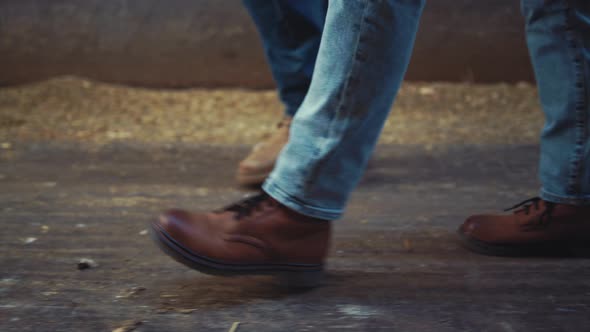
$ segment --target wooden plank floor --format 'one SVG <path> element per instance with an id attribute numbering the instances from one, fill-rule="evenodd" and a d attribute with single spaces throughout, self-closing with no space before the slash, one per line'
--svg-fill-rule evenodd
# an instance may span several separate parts
<path id="1" fill-rule="evenodd" d="M 590 260 L 558 257 L 546 258 L 511 259 L 477 256 L 458 247 L 454 231 L 470 213 L 498 210 L 536 194 L 537 146 L 463 146 L 431 151 L 418 147 L 380 146 L 362 183 L 353 196 L 345 218 L 337 222 L 325 286 L 305 292 L 294 292 L 280 288 L 267 277 L 226 278 L 206 276 L 188 269 L 162 255 L 144 232 L 150 220 L 162 209 L 172 206 L 195 209 L 215 209 L 247 193 L 234 187 L 232 174 L 236 163 L 247 151 L 246 147 L 112 145 L 98 150 L 84 146 L 52 144 L 15 145 L 13 149 L 0 151 L 0 331 L 124 331 L 133 326 L 139 331 L 229 331 L 234 322 L 240 322 L 239 331 L 590 331 Z M 97 265 L 85 270 L 77 270 L 81 258 L 92 259 Z"/>

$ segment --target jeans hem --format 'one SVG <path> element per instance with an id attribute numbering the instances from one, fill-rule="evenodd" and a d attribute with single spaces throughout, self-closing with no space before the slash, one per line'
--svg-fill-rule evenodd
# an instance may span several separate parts
<path id="1" fill-rule="evenodd" d="M 269 178 L 263 185 L 262 188 L 265 192 L 280 203 L 297 212 L 310 217 L 327 220 L 335 220 L 341 217 L 343 210 L 341 209 L 330 209 L 318 207 L 304 202 L 283 189 Z"/>
<path id="2" fill-rule="evenodd" d="M 590 205 L 590 196 L 573 197 L 569 196 L 562 196 L 551 193 L 543 189 L 541 191 L 540 197 L 544 200 L 551 202 L 561 204 L 574 205 L 583 206 Z"/>

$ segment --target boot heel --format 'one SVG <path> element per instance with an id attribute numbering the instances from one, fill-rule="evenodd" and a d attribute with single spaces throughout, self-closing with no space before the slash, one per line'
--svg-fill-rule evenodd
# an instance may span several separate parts
<path id="1" fill-rule="evenodd" d="M 316 271 L 286 272 L 279 273 L 277 280 L 281 286 L 292 288 L 312 288 L 321 285 L 324 275 L 324 270 L 318 270 Z"/>
<path id="2" fill-rule="evenodd" d="M 571 247 L 570 245 L 570 250 L 573 255 L 577 257 L 588 258 L 590 258 L 590 246 L 586 245 L 572 245 Z"/>

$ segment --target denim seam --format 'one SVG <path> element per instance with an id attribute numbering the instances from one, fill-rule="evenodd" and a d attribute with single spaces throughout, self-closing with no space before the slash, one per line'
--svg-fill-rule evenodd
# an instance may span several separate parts
<path id="1" fill-rule="evenodd" d="M 363 12 L 358 24 L 358 33 L 356 37 L 354 48 L 354 56 L 348 72 L 346 76 L 345 84 L 340 94 L 337 106 L 336 107 L 336 111 L 333 116 L 330 120 L 330 126 L 328 129 L 329 136 L 332 136 L 332 132 L 334 131 L 334 118 L 337 117 L 343 118 L 341 114 L 346 113 L 347 109 L 346 105 L 350 104 L 346 102 L 350 96 L 350 88 L 352 81 L 357 75 L 353 74 L 358 70 L 359 52 L 359 48 L 361 44 L 361 37 L 363 34 L 364 23 L 367 16 L 367 12 L 369 7 L 365 2 L 365 7 L 363 8 Z"/>
<path id="2" fill-rule="evenodd" d="M 337 101 L 336 110 L 331 116 L 329 120 L 330 124 L 323 138 L 331 137 L 335 131 L 334 127 L 336 124 L 334 120 L 336 118 L 343 118 L 348 108 L 346 107 L 348 98 L 350 95 L 350 89 L 352 81 L 357 79 L 355 73 L 359 70 L 358 62 L 363 60 L 358 57 L 360 57 L 359 48 L 361 44 L 364 28 L 367 22 L 367 14 L 369 7 L 368 2 L 363 2 L 364 5 L 363 12 L 359 20 L 358 27 L 358 33 L 356 37 L 354 48 L 354 54 L 350 68 L 346 75 L 345 83 L 342 89 L 339 93 L 339 100 Z M 324 161 L 318 164 L 307 174 L 304 186 L 307 187 L 314 182 L 318 175 L 317 170 L 322 167 L 323 164 L 329 161 L 334 151 L 330 151 L 330 155 L 325 156 Z M 319 151 L 326 151 L 325 147 L 323 148 L 316 148 L 313 154 L 314 158 L 317 156 Z"/>
<path id="3" fill-rule="evenodd" d="M 575 80 L 574 84 L 575 98 L 574 102 L 575 114 L 575 129 L 574 127 L 575 137 L 574 147 L 570 161 L 570 167 L 566 192 L 571 195 L 575 195 L 581 192 L 581 179 L 583 171 L 583 155 L 587 139 L 587 117 L 585 113 L 587 102 L 586 94 L 587 88 L 584 76 L 585 65 L 581 54 L 578 35 L 575 32 L 573 20 L 573 9 L 568 7 L 566 13 L 566 34 L 570 49 L 573 51 L 572 60 Z"/>

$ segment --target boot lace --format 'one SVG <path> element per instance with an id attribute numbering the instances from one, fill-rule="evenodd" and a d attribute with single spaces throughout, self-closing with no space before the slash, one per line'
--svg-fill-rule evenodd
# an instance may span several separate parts
<path id="1" fill-rule="evenodd" d="M 503 211 L 514 211 L 514 214 L 523 213 L 526 215 L 530 215 L 533 210 L 537 211 L 541 208 L 539 203 L 543 200 L 539 197 L 534 197 L 523 201 Z M 555 203 L 544 201 L 545 205 L 545 208 L 541 215 L 537 218 L 533 219 L 533 222 L 529 223 L 524 226 L 526 228 L 535 228 L 545 226 L 550 223 L 555 205 Z"/>
<path id="2" fill-rule="evenodd" d="M 235 218 L 238 219 L 251 215 L 253 211 L 261 209 L 261 204 L 266 201 L 270 204 L 273 204 L 273 201 L 268 194 L 263 192 L 256 195 L 249 197 L 230 205 L 223 208 L 216 212 L 227 212 L 225 211 L 235 212 L 236 214 Z"/>

